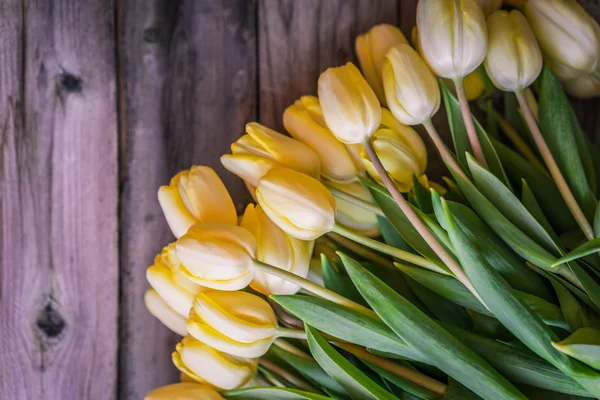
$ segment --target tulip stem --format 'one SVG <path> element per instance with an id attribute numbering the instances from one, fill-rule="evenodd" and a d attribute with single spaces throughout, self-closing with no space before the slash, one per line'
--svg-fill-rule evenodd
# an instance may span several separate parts
<path id="1" fill-rule="evenodd" d="M 369 137 L 365 137 L 363 145 L 384 184 L 402 211 L 413 226 L 436 254 L 454 275 L 460 281 L 466 286 L 482 304 L 485 304 L 472 285 L 461 266 L 431 232 L 415 212 L 407 201 L 401 194 L 387 173 L 381 162 L 370 141 Z M 442 157 L 458 166 L 456 162 L 442 142 Z M 464 174 L 459 167 L 458 172 Z"/>
<path id="2" fill-rule="evenodd" d="M 276 337 L 280 338 L 299 339 L 306 339 L 306 333 L 304 330 L 292 329 L 281 327 L 277 327 Z"/>
<path id="3" fill-rule="evenodd" d="M 327 184 L 324 184 L 331 193 L 336 197 L 340 199 L 348 202 L 356 206 L 360 207 L 377 215 L 384 216 L 383 212 L 379 207 L 374 204 L 370 203 L 351 194 Z"/>
<path id="4" fill-rule="evenodd" d="M 464 87 L 464 83 L 462 78 L 456 78 L 454 81 L 456 92 L 458 98 L 462 116 L 467 132 L 468 138 L 475 158 L 486 168 L 488 167 L 486 159 L 474 125 L 473 120 L 468 101 Z"/>
<path id="5" fill-rule="evenodd" d="M 430 119 L 424 121 L 422 125 L 426 130 L 441 156 L 443 161 L 447 164 L 448 167 L 458 174 L 464 179 L 468 179 L 468 178 L 448 148 L 439 135 L 435 127 Z"/>
<path id="6" fill-rule="evenodd" d="M 332 241 L 348 249 L 352 252 L 363 258 L 381 266 L 390 269 L 395 269 L 394 263 L 389 259 L 374 251 L 370 248 L 362 245 L 350 239 L 339 234 L 330 231 L 327 235 Z"/>
<path id="7" fill-rule="evenodd" d="M 389 245 L 371 238 L 366 237 L 355 232 L 336 223 L 333 228 L 332 232 L 377 251 L 407 262 L 411 263 L 436 272 L 447 274 L 449 274 L 434 263 L 419 255 L 408 252 Z"/>
<path id="8" fill-rule="evenodd" d="M 591 225 L 576 200 L 557 164 L 541 132 L 525 96 L 521 90 L 515 93 L 527 124 L 534 140 L 550 173 L 556 184 L 564 200 L 571 212 L 580 228 L 589 240 L 594 239 L 594 234 Z"/>
<path id="9" fill-rule="evenodd" d="M 258 260 L 254 259 L 252 270 L 263 272 L 278 277 L 301 287 L 309 292 L 326 300 L 328 300 L 337 304 L 360 312 L 365 314 L 372 315 L 373 311 L 332 291 L 290 272 L 269 264 L 264 263 Z"/>
<path id="10" fill-rule="evenodd" d="M 399 377 L 407 380 L 423 388 L 442 396 L 446 394 L 448 387 L 447 385 L 396 362 L 373 354 L 362 347 L 354 344 L 343 342 L 334 342 L 333 344 L 374 365 Z"/>

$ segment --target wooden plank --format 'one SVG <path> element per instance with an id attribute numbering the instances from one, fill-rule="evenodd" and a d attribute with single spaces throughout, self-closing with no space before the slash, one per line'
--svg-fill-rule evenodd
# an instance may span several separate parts
<path id="1" fill-rule="evenodd" d="M 283 111 L 299 97 L 308 94 L 316 94 L 318 77 L 326 68 L 343 64 L 350 60 L 355 60 L 354 49 L 354 41 L 356 36 L 376 24 L 385 22 L 395 24 L 397 15 L 396 0 L 304 0 L 300 1 L 286 0 L 261 0 L 259 4 L 259 44 L 260 122 L 278 130 L 283 131 L 282 117 Z"/>
<path id="2" fill-rule="evenodd" d="M 0 3 L 0 116 L 2 126 L 0 166 L 0 216 L 2 225 L 0 267 L 0 399 L 116 399 L 118 272 L 117 207 L 117 136 L 113 9 L 112 1 L 77 0 L 33 1 L 9 0 Z"/>
<path id="3" fill-rule="evenodd" d="M 240 211 L 249 198 L 241 181 L 220 166 L 219 157 L 228 151 L 229 145 L 243 133 L 244 124 L 256 118 L 256 7 L 254 1 L 230 0 L 215 2 L 208 0 L 173 1 L 167 0 L 123 0 L 118 3 L 120 32 L 119 39 L 121 94 L 122 167 L 121 226 L 121 296 L 120 399 L 141 399 L 150 389 L 177 380 L 178 373 L 171 361 L 171 354 L 178 339 L 148 313 L 143 302 L 143 294 L 148 287 L 144 271 L 162 247 L 174 239 L 166 224 L 156 198 L 158 187 L 169 182 L 171 175 L 194 164 L 210 165 L 223 177 Z"/>

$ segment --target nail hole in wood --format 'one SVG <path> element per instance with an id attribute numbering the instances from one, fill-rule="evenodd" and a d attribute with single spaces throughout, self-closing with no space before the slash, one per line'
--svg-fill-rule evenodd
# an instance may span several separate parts
<path id="1" fill-rule="evenodd" d="M 39 312 L 36 323 L 37 326 L 44 335 L 49 338 L 53 338 L 59 336 L 62 332 L 66 326 L 66 323 L 62 317 L 53 307 L 51 303 L 48 303 L 44 308 L 44 309 Z"/>

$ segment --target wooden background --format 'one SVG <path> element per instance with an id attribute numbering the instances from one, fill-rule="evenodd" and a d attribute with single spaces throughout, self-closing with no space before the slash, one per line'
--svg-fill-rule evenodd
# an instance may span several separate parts
<path id="1" fill-rule="evenodd" d="M 354 36 L 380 22 L 397 23 L 408 34 L 414 24 L 416 0 L 0 0 L 0 319 L 0 400 L 40 399 L 141 399 L 149 389 L 177 380 L 178 374 L 169 357 L 177 339 L 145 310 L 142 297 L 147 287 L 145 269 L 162 246 L 172 240 L 156 199 L 156 189 L 178 171 L 195 163 L 213 166 L 222 176 L 240 208 L 248 198 L 240 181 L 223 170 L 217 159 L 242 132 L 245 122 L 256 120 L 280 130 L 282 110 L 302 94 L 316 93 L 316 81 L 322 70 L 353 58 Z M 596 140 L 600 135 L 597 100 L 576 103 L 584 128 Z M 582 1 L 590 12 L 600 17 L 598 0 Z"/>

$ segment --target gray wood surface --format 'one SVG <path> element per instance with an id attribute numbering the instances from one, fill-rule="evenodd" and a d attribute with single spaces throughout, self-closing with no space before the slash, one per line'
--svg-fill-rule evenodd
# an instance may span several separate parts
<path id="1" fill-rule="evenodd" d="M 241 212 L 249 197 L 240 181 L 221 167 L 218 159 L 243 132 L 245 123 L 255 120 L 282 131 L 282 111 L 302 94 L 316 94 L 316 82 L 322 70 L 354 59 L 354 37 L 379 22 L 397 23 L 408 37 L 415 20 L 416 0 L 115 0 L 1 0 L 0 5 L 0 303 L 0 400 L 43 399 L 141 399 L 150 389 L 179 379 L 170 359 L 177 338 L 146 312 L 142 295 L 148 287 L 144 272 L 162 246 L 173 239 L 156 200 L 156 190 L 178 171 L 194 164 L 211 165 L 221 174 Z M 583 127 L 597 144 L 600 133 L 599 99 L 574 102 Z M 600 7 L 597 0 L 580 0 L 598 20 Z M 448 135 L 442 111 L 433 122 Z M 441 171 L 438 158 L 430 159 L 433 171 Z"/>
<path id="2" fill-rule="evenodd" d="M 256 119 L 256 6 L 254 2 L 234 0 L 220 1 L 122 0 L 119 9 L 119 39 L 121 142 L 121 232 L 120 379 L 119 392 L 122 399 L 141 399 L 151 389 L 176 380 L 179 375 L 171 360 L 171 354 L 178 339 L 149 314 L 143 303 L 143 295 L 148 286 L 145 276 L 146 268 L 164 245 L 174 240 L 159 207 L 156 194 L 159 186 L 168 183 L 172 175 L 195 164 L 210 165 L 222 176 L 241 212 L 249 199 L 247 192 L 241 181 L 220 166 L 219 157 L 229 151 L 229 145 L 243 133 L 245 123 Z"/>
<path id="3" fill-rule="evenodd" d="M 0 2 L 0 91 L 1 141 L 0 209 L 2 232 L 0 238 L 0 399 L 115 399 L 117 382 L 118 230 L 117 130 L 114 22 L 112 1 L 79 0 L 25 1 L 11 0 Z"/>

